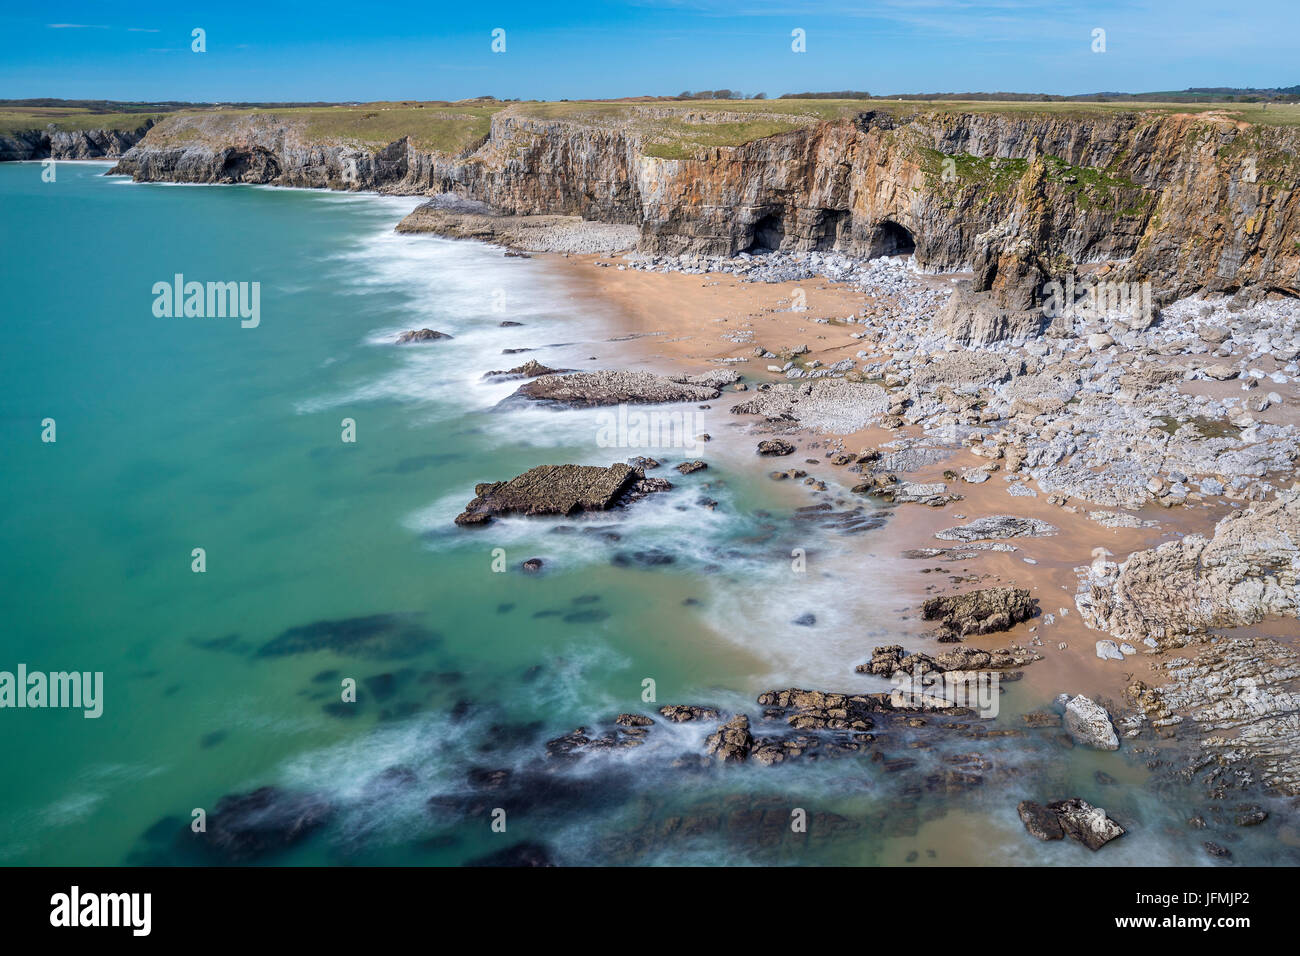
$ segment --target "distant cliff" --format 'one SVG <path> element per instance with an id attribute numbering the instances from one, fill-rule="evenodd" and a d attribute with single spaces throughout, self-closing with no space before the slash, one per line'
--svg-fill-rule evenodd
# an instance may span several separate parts
<path id="1" fill-rule="evenodd" d="M 135 130 L 109 129 L 97 129 L 74 131 L 61 131 L 53 129 L 35 129 L 0 132 L 0 161 L 20 161 L 45 159 L 72 160 L 118 158 L 142 140 L 154 123 L 148 120 Z"/>
<path id="2" fill-rule="evenodd" d="M 919 265 L 930 270 L 976 270 L 978 288 L 994 287 L 999 269 L 1024 279 L 1026 254 L 1035 260 L 1031 272 L 1059 273 L 1085 263 L 1119 259 L 1130 279 L 1150 279 L 1164 296 L 1254 287 L 1300 295 L 1300 127 L 1244 124 L 1215 113 L 904 109 L 870 109 L 845 117 L 809 122 L 733 145 L 694 145 L 689 149 L 666 149 L 663 137 L 646 133 L 660 117 L 639 123 L 540 114 L 521 103 L 493 115 L 488 133 L 454 154 L 415 147 L 407 136 L 377 147 L 313 134 L 290 115 L 179 116 L 164 120 L 123 156 L 114 171 L 142 180 L 218 183 L 247 182 L 412 194 L 456 193 L 514 214 L 564 214 L 639 226 L 643 250 L 679 254 L 732 254 L 752 248 L 831 249 L 864 256 L 914 249 Z M 669 119 L 674 129 L 741 121 L 718 114 L 678 112 Z"/>

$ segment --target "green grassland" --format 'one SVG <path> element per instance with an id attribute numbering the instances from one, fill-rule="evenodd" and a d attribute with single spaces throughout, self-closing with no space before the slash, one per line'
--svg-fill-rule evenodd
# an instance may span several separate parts
<path id="1" fill-rule="evenodd" d="M 52 124 L 56 130 L 71 132 L 89 130 L 136 130 L 151 119 L 156 123 L 169 114 L 164 112 L 141 113 L 137 112 L 103 113 L 72 109 L 43 107 L 22 109 L 0 109 L 0 134 L 28 130 L 45 130 Z"/>
<path id="2" fill-rule="evenodd" d="M 219 134 L 227 123 L 257 121 L 298 126 L 306 139 L 345 142 L 376 150 L 407 135 L 420 148 L 452 155 L 474 147 L 488 134 L 492 117 L 505 109 L 522 118 L 625 129 L 641 138 L 648 155 L 666 159 L 691 158 L 714 148 L 735 146 L 821 122 L 846 119 L 875 109 L 903 117 L 920 113 L 1006 113 L 1029 116 L 1087 118 L 1137 112 L 1153 115 L 1213 113 L 1218 117 L 1256 126 L 1300 126 L 1300 104 L 1220 103 L 975 101 L 862 99 L 852 100 L 800 99 L 754 100 L 658 100 L 509 102 L 481 99 L 453 103 L 438 101 L 271 107 L 183 107 L 170 112 L 110 112 L 60 107 L 0 107 L 0 132 L 53 127 L 63 130 L 136 129 L 147 120 L 178 119 L 151 134 L 151 141 L 187 142 Z"/>

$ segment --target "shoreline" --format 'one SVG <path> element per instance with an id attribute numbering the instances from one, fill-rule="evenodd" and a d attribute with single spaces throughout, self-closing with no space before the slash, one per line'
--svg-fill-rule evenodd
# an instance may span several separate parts
<path id="1" fill-rule="evenodd" d="M 1048 493 L 1010 498 L 1005 483 L 991 479 L 980 484 L 948 481 L 949 489 L 964 497 L 938 509 L 910 503 L 894 505 L 895 517 L 872 541 L 888 540 L 897 560 L 906 551 L 939 546 L 933 535 L 942 528 L 1000 513 L 1044 520 L 1060 529 L 1055 536 L 1013 541 L 1015 552 L 984 551 L 960 561 L 916 560 L 915 580 L 906 588 L 907 603 L 916 609 L 926 598 L 994 586 L 1028 588 L 1040 605 L 1037 617 L 999 633 L 964 638 L 964 645 L 985 650 L 1017 643 L 1038 652 L 1042 659 L 1024 668 L 1023 692 L 1045 703 L 1061 693 L 1085 694 L 1127 709 L 1126 691 L 1137 682 L 1160 683 L 1167 653 L 1143 651 L 1122 661 L 1101 660 L 1095 645 L 1111 636 L 1086 624 L 1074 602 L 1081 578 L 1099 546 L 1116 562 L 1190 535 L 1212 535 L 1217 521 L 1250 502 L 1202 501 L 1198 507 L 1119 509 L 1070 497 L 1064 506 L 1050 503 Z M 746 282 L 731 274 L 639 271 L 609 257 L 539 254 L 598 300 L 614 303 L 624 317 L 620 332 L 636 337 L 625 343 L 627 367 L 646 368 L 665 374 L 692 374 L 721 367 L 738 370 L 750 391 L 725 391 L 716 404 L 732 406 L 750 397 L 756 385 L 787 383 L 751 355 L 754 340 L 773 352 L 805 344 L 825 365 L 859 349 L 853 326 L 816 320 L 852 314 L 876 300 L 855 287 L 822 279 L 772 283 Z M 855 476 L 825 461 L 825 445 L 834 441 L 851 450 L 919 439 L 924 430 L 911 425 L 890 431 L 875 427 L 845 434 L 821 433 L 803 426 L 785 434 L 802 447 L 788 459 L 845 500 Z M 924 485 L 987 463 L 960 446 L 944 461 L 919 467 L 905 476 L 908 481 Z M 1257 623 L 1233 629 L 1234 637 L 1287 636 L 1287 618 L 1266 616 Z M 844 661 L 845 681 L 833 691 L 853 687 L 853 667 L 868 658 L 870 640 L 863 638 L 862 659 Z M 1130 516 L 1135 527 L 1107 526 L 1089 518 L 1089 513 Z M 762 436 L 753 417 L 743 415 L 742 440 L 758 441 Z M 932 654 L 943 647 L 925 638 L 913 650 Z M 951 276 L 918 276 L 919 281 L 940 286 L 953 280 Z M 807 311 L 789 311 L 791 298 L 801 292 Z M 1286 401 L 1288 425 L 1296 420 L 1291 400 Z M 763 471 L 771 460 L 755 457 L 752 465 Z M 816 456 L 819 465 L 803 465 L 803 458 Z"/>

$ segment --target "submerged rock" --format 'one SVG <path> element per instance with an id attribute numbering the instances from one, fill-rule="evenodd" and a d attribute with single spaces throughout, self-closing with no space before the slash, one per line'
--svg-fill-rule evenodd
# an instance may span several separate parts
<path id="1" fill-rule="evenodd" d="M 468 867 L 511 867 L 516 868 L 553 867 L 557 866 L 549 848 L 544 844 L 531 841 L 525 841 L 467 861 L 464 865 Z"/>
<path id="2" fill-rule="evenodd" d="M 196 835 L 210 852 L 231 863 L 246 863 L 289 848 L 325 825 L 333 815 L 333 806 L 323 797 L 266 786 L 245 794 L 228 795 L 221 798 L 207 819 L 207 832 Z"/>
<path id="3" fill-rule="evenodd" d="M 578 465 L 547 465 L 534 468 L 508 481 L 477 484 L 475 495 L 455 521 L 459 526 L 485 525 L 494 516 L 510 514 L 533 515 L 570 515 L 582 511 L 599 511 L 672 487 L 663 479 L 646 479 L 639 470 L 622 462 L 605 467 Z"/>

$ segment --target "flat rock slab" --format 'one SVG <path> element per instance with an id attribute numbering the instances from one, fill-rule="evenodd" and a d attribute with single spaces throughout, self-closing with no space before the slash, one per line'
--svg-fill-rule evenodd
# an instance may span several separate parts
<path id="1" fill-rule="evenodd" d="M 967 524 L 942 530 L 936 533 L 935 537 L 941 540 L 962 541 L 1048 536 L 1056 534 L 1058 530 L 1049 523 L 1036 519 L 1007 515 L 998 515 L 980 518 Z"/>
<path id="2" fill-rule="evenodd" d="M 623 463 L 617 463 L 607 467 L 565 464 L 540 466 L 505 482 L 481 483 L 475 487 L 476 496 L 455 520 L 456 524 L 466 526 L 486 524 L 493 516 L 510 514 L 533 515 L 570 515 L 582 511 L 602 511 L 640 494 L 636 489 L 650 481 L 655 481 L 654 487 L 645 487 L 644 493 L 672 487 L 663 480 L 646 480 L 638 469 Z"/>
<path id="3" fill-rule="evenodd" d="M 646 372 L 624 371 L 594 371 L 543 375 L 520 386 L 512 396 L 539 401 L 551 402 L 572 407 L 593 407 L 626 404 L 650 404 L 709 401 L 719 397 L 721 385 L 730 383 L 738 377 L 735 372 L 711 373 L 677 379 Z"/>

